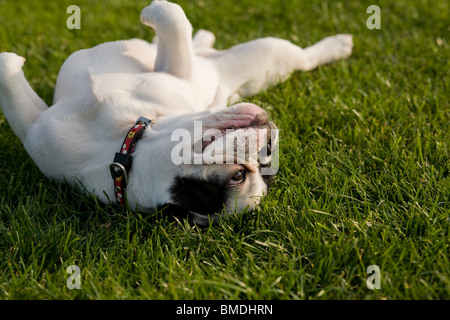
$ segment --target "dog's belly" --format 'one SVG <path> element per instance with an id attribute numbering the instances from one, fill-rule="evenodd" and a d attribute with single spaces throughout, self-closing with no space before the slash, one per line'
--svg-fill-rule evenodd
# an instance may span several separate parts
<path id="1" fill-rule="evenodd" d="M 89 49 L 80 50 L 72 54 L 62 66 L 55 85 L 54 103 L 64 100 L 74 100 L 79 101 L 80 108 L 89 108 L 91 104 L 103 99 L 110 93 L 125 92 L 134 93 L 137 99 L 162 107 L 165 112 L 158 111 L 158 116 L 177 114 L 203 110 L 212 106 L 219 86 L 219 75 L 213 63 L 205 57 L 197 56 L 195 60 L 195 72 L 191 81 L 182 80 L 167 73 L 157 73 L 153 71 L 156 57 L 156 46 L 140 39 L 127 40 L 104 43 Z"/>
<path id="2" fill-rule="evenodd" d="M 70 55 L 63 64 L 58 75 L 55 88 L 54 99 L 54 103 L 64 98 L 71 96 L 79 96 L 87 89 L 84 84 L 89 81 L 89 73 L 99 74 L 112 73 L 125 73 L 134 74 L 153 71 L 153 67 L 156 56 L 156 47 L 140 39 L 131 39 L 133 40 L 121 41 L 107 42 L 88 49 L 79 50 Z"/>
<path id="3" fill-rule="evenodd" d="M 98 186 L 112 186 L 108 165 L 112 160 L 130 126 L 140 116 L 155 119 L 165 116 L 196 112 L 210 107 L 214 100 L 219 84 L 219 77 L 213 65 L 208 59 L 196 56 L 196 71 L 192 81 L 183 80 L 166 73 L 153 72 L 156 50 L 155 46 L 142 40 L 134 39 L 101 44 L 93 48 L 78 51 L 71 55 L 64 64 L 58 76 L 54 98 L 54 105 L 43 113 L 31 128 L 24 145 L 36 164 L 46 176 L 70 183 L 81 183 L 88 190 L 93 191 L 103 200 L 104 195 Z"/>

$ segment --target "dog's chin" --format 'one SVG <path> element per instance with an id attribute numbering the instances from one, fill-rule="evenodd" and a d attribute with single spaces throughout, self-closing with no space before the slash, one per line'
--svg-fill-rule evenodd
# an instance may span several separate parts
<path id="1" fill-rule="evenodd" d="M 219 148 L 233 141 L 235 147 L 240 143 L 246 143 L 245 147 L 248 151 L 249 143 L 254 143 L 258 150 L 262 149 L 266 144 L 270 144 L 272 141 L 272 136 L 277 128 L 274 123 L 268 121 L 254 126 L 238 127 L 232 127 L 224 129 L 213 129 L 212 133 L 208 134 L 204 133 L 203 139 L 201 141 L 201 148 L 202 152 L 209 149 Z M 200 141 L 195 142 L 200 144 Z M 194 150 L 196 150 L 195 145 L 194 146 Z M 275 143 L 278 141 L 273 141 Z"/>

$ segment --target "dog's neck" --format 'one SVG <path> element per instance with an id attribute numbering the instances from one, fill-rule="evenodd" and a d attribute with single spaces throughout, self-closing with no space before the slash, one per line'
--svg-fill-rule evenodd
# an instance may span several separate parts
<path id="1" fill-rule="evenodd" d="M 133 152 L 137 142 L 142 138 L 143 134 L 147 128 L 153 121 L 144 117 L 139 117 L 135 123 L 128 132 L 121 146 L 120 152 L 116 153 L 113 161 L 110 166 L 111 174 L 114 181 L 114 191 L 117 202 L 124 207 L 126 203 L 125 192 L 128 181 L 128 177 L 132 164 L 132 152 Z"/>

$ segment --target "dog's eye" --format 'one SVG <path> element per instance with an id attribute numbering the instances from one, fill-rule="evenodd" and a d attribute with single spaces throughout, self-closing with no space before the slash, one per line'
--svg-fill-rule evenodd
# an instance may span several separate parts
<path id="1" fill-rule="evenodd" d="M 230 185 L 237 185 L 242 183 L 245 179 L 245 172 L 244 170 L 240 170 L 235 173 L 234 174 L 231 178 L 229 182 Z"/>

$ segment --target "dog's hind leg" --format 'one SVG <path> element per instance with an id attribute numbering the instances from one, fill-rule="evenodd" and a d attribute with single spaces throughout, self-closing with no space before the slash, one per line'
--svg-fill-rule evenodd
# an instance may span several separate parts
<path id="1" fill-rule="evenodd" d="M 213 33 L 209 31 L 203 29 L 199 29 L 196 33 L 193 38 L 193 43 L 194 51 L 197 56 L 208 57 L 210 57 L 220 52 L 219 50 L 214 49 L 215 37 Z"/>
<path id="2" fill-rule="evenodd" d="M 46 103 L 35 93 L 26 80 L 22 69 L 25 59 L 13 53 L 5 52 L 0 54 L 0 106 L 9 124 L 14 132 L 23 143 L 26 137 L 28 129 L 33 125 L 41 113 L 49 108 Z"/>
<path id="3" fill-rule="evenodd" d="M 213 33 L 207 30 L 201 29 L 197 31 L 193 37 L 193 44 L 194 48 L 200 48 L 198 49 L 205 48 L 213 48 L 215 41 L 215 37 Z"/>
<path id="4" fill-rule="evenodd" d="M 143 9 L 141 13 L 141 22 L 149 26 L 155 30 L 157 35 L 157 53 L 154 70 L 157 72 L 165 72 L 185 80 L 191 80 L 193 75 L 194 51 L 192 41 L 192 27 L 185 14 L 179 5 L 164 1 L 153 1 L 150 6 Z"/>

